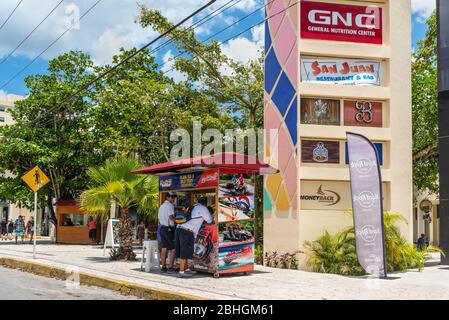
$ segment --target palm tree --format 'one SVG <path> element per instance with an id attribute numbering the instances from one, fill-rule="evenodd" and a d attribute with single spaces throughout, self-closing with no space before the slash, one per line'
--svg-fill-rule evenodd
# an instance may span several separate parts
<path id="1" fill-rule="evenodd" d="M 158 186 L 157 178 L 153 176 L 141 175 L 132 174 L 132 171 L 143 167 L 139 162 L 133 159 L 125 158 L 117 158 L 119 159 L 107 160 L 104 166 L 96 168 L 90 168 L 88 174 L 91 180 L 90 188 L 82 193 L 80 197 L 81 209 L 88 213 L 86 214 L 107 216 L 112 204 L 117 203 L 120 208 L 121 216 L 118 231 L 118 236 L 119 246 L 118 250 L 113 249 L 111 253 L 111 259 L 135 260 L 136 256 L 132 247 L 133 238 L 132 225 L 129 213 L 130 207 L 137 206 L 139 212 L 145 214 L 153 213 L 157 204 Z"/>

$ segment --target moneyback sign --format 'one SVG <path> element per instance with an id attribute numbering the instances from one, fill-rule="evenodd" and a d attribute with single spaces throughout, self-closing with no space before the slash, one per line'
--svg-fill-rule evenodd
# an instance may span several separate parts
<path id="1" fill-rule="evenodd" d="M 375 6 L 361 6 L 337 4 L 321 2 L 301 1 L 301 37 L 305 39 L 330 40 L 372 44 L 383 44 L 382 25 L 382 8 Z"/>
<path id="2" fill-rule="evenodd" d="M 325 58 L 301 58 L 301 78 L 302 82 L 324 83 L 331 84 L 359 85 L 380 86 L 382 73 L 381 65 L 380 61 L 353 59 Z"/>
<path id="3" fill-rule="evenodd" d="M 359 262 L 366 272 L 373 275 L 381 277 L 386 277 L 386 267 L 383 214 L 383 196 L 379 160 L 376 148 L 366 137 L 352 133 L 347 133 L 350 176 L 354 226 L 355 231 L 356 249 Z"/>

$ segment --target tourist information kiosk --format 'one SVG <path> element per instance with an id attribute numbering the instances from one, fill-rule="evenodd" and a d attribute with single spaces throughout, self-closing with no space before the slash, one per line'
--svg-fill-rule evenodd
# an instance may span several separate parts
<path id="1" fill-rule="evenodd" d="M 181 211 L 195 203 L 198 197 L 206 197 L 208 208 L 214 218 L 213 224 L 203 225 L 195 241 L 193 262 L 195 270 L 214 274 L 215 278 L 222 274 L 237 273 L 247 273 L 254 270 L 254 259 L 255 241 L 254 237 L 255 205 L 255 174 L 277 174 L 277 170 L 254 157 L 233 153 L 222 153 L 213 155 L 194 158 L 160 164 L 134 171 L 137 174 L 150 174 L 159 176 L 160 202 L 164 201 L 167 192 L 177 192 L 177 199 L 175 205 L 175 211 Z"/>

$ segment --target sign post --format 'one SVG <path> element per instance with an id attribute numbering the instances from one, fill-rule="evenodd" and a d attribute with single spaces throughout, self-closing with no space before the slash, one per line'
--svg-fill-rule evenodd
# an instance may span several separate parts
<path id="1" fill-rule="evenodd" d="M 449 23 L 449 5 L 448 1 L 444 1 L 437 0 L 438 53 L 439 97 L 439 179 L 440 193 L 439 197 L 440 203 L 440 210 L 439 208 L 440 218 L 439 224 L 440 232 L 440 246 L 446 255 L 441 257 L 441 263 L 444 265 L 449 265 L 449 255 L 446 254 L 449 252 L 449 232 L 447 231 L 449 227 L 449 158 L 449 102 Z"/>
<path id="2" fill-rule="evenodd" d="M 49 182 L 49 179 L 40 168 L 36 166 L 26 174 L 22 178 L 22 179 L 34 193 L 34 212 L 33 235 L 33 259 L 35 259 L 36 253 L 36 243 L 37 209 L 38 208 L 37 199 L 38 191 Z"/>

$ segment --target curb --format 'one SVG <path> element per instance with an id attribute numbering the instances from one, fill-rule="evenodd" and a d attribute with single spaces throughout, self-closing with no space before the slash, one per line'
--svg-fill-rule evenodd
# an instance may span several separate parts
<path id="1" fill-rule="evenodd" d="M 100 287 L 119 292 L 124 295 L 131 295 L 148 300 L 208 300 L 202 297 L 162 290 L 157 288 L 150 287 L 127 281 L 118 280 L 110 278 L 98 276 L 80 271 L 79 276 L 79 283 L 83 285 Z M 61 280 L 66 280 L 74 274 L 61 268 L 20 259 L 0 257 L 0 266 L 14 269 L 50 278 L 55 278 Z"/>

